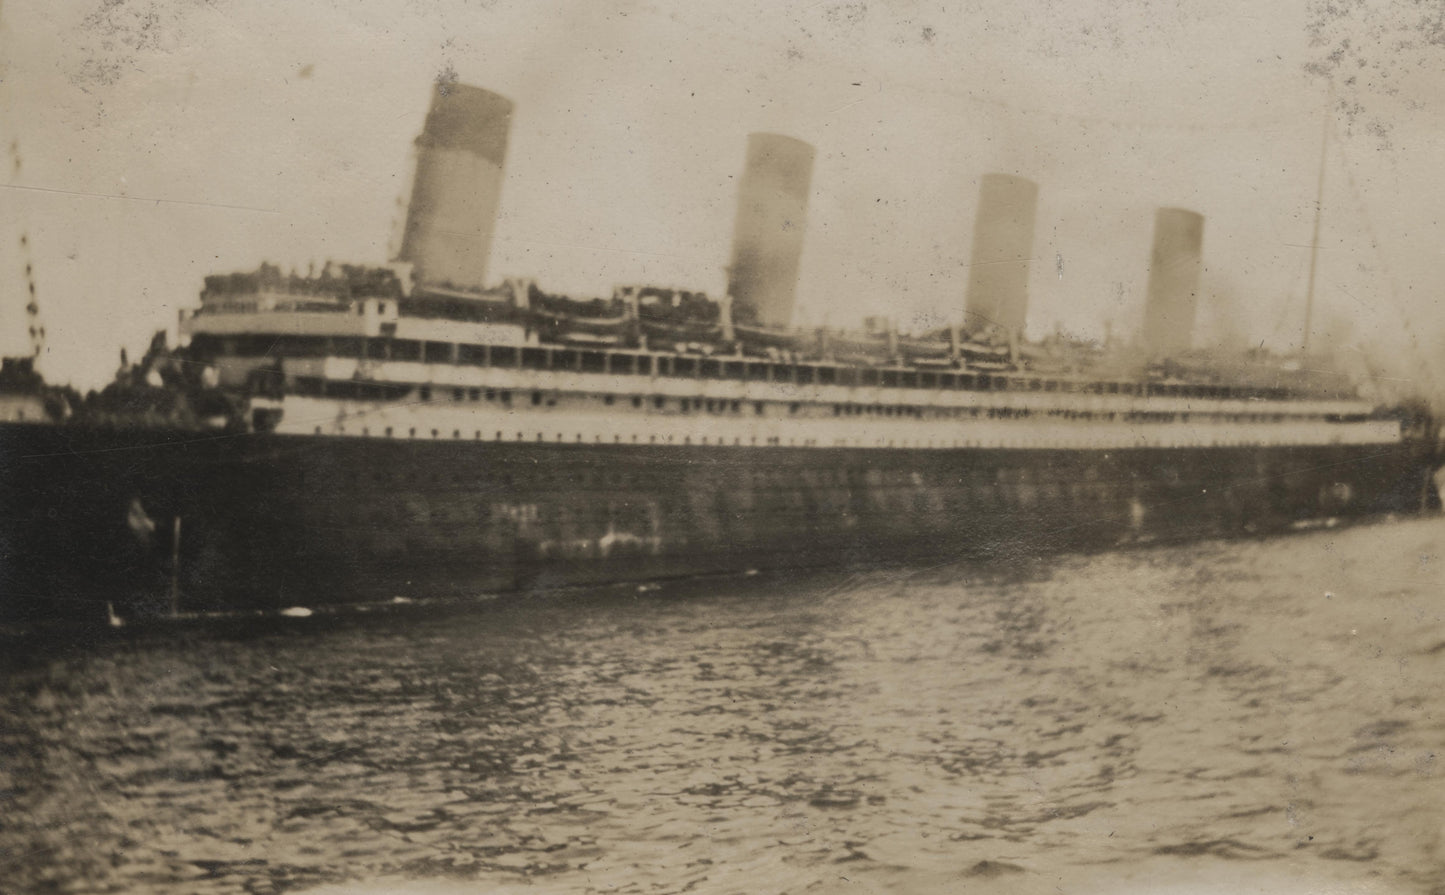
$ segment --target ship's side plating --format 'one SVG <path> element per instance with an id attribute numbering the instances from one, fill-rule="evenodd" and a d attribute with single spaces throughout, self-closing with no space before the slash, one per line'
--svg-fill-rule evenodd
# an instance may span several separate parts
<path id="1" fill-rule="evenodd" d="M 651 445 L 263 434 L 207 437 L 9 426 L 0 431 L 8 460 L 47 485 L 6 493 L 9 548 L 27 551 L 27 562 L 4 568 L 8 616 L 103 615 L 106 600 L 123 612 L 167 613 L 173 585 L 184 611 L 266 609 L 397 597 L 475 596 L 585 583 L 728 571 L 1100 546 L 1140 541 L 1266 532 L 1306 520 L 1416 510 L 1427 497 L 1428 457 L 1412 443 L 1092 449 L 1048 448 L 851 448 Z"/>

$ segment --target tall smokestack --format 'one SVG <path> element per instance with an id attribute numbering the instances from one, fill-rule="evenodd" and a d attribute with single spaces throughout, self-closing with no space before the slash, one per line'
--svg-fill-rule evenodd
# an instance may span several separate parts
<path id="1" fill-rule="evenodd" d="M 1016 337 L 1023 331 L 1026 321 L 1028 298 L 1027 286 L 1029 265 L 1032 257 L 1038 187 L 1032 181 L 1004 174 L 985 174 L 981 180 L 966 301 L 966 328 L 976 331 L 990 325 Z"/>
<path id="2" fill-rule="evenodd" d="M 1156 211 L 1154 235 L 1142 337 L 1145 348 L 1152 354 L 1175 354 L 1187 351 L 1192 347 L 1202 256 L 1203 217 L 1199 213 L 1177 208 L 1161 208 Z"/>
<path id="3" fill-rule="evenodd" d="M 746 319 L 750 310 L 760 324 L 783 327 L 791 325 L 805 229 L 814 151 L 810 145 L 782 135 L 755 133 L 749 135 L 746 164 L 739 190 L 728 291 L 734 300 L 734 316 Z"/>
<path id="4" fill-rule="evenodd" d="M 422 134 L 417 139 L 416 170 L 399 259 L 413 264 L 415 282 L 469 289 L 483 289 L 500 194 L 512 106 L 506 98 L 482 89 L 455 83 L 437 84 Z"/>

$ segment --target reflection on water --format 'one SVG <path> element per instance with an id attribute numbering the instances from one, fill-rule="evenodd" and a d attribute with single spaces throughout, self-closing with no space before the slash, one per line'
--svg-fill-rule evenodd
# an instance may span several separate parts
<path id="1" fill-rule="evenodd" d="M 1211 544 L 1062 559 L 1022 574 L 957 567 L 693 584 L 429 618 L 325 624 L 301 619 L 262 631 L 171 632 L 11 657 L 0 685 L 0 875 L 18 891 L 282 892 L 299 890 L 644 892 L 959 891 L 1318 891 L 1437 891 L 1445 886 L 1445 807 L 1436 760 L 1445 735 L 1444 521 L 1431 519 L 1252 543 Z"/>

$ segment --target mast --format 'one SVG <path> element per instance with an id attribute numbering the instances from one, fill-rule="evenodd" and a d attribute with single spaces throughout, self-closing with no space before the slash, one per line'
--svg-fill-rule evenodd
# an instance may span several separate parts
<path id="1" fill-rule="evenodd" d="M 1301 351 L 1302 356 L 1309 353 L 1314 300 L 1314 295 L 1321 228 L 1322 212 L 1322 200 L 1325 178 L 1330 114 L 1332 110 L 1332 91 L 1331 100 L 1327 105 L 1323 119 L 1320 159 L 1317 182 L 1317 189 L 1310 261 L 1307 284 L 1304 324 Z"/>
<path id="2" fill-rule="evenodd" d="M 19 240 L 24 268 L 27 297 L 25 308 L 32 360 L 38 360 L 44 349 L 45 331 L 40 316 L 29 235 L 27 231 L 22 230 Z M 9 147 L 13 167 L 11 177 L 12 182 L 18 180 L 22 165 L 18 141 L 12 140 Z"/>

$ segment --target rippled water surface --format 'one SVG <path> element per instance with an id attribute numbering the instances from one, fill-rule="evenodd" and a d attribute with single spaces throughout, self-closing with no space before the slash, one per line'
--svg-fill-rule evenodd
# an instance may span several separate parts
<path id="1" fill-rule="evenodd" d="M 674 584 L 433 617 L 287 620 L 261 629 L 211 628 L 121 635 L 83 643 L 11 644 L 0 685 L 0 891 L 213 893 L 334 892 L 1176 892 L 1445 892 L 1445 797 L 1438 755 L 1445 742 L 1445 520 L 1431 519 L 1250 542 L 1142 550 L 991 569 L 965 566 Z"/>

